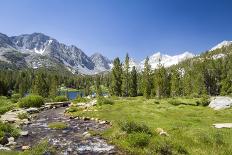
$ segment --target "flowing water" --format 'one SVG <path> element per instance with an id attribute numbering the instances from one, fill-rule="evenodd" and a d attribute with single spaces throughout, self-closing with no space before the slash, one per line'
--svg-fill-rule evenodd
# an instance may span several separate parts
<path id="1" fill-rule="evenodd" d="M 100 124 L 94 121 L 88 120 L 86 121 L 77 119 L 73 119 L 68 117 L 64 115 L 65 107 L 61 107 L 61 108 L 45 110 L 39 113 L 32 119 L 31 124 L 26 125 L 22 127 L 22 130 L 30 132 L 28 136 L 19 137 L 16 141 L 19 146 L 17 147 L 20 148 L 23 146 L 28 146 L 26 145 L 32 146 L 36 144 L 40 141 L 45 139 L 48 140 L 49 144 L 53 145 L 56 149 L 59 155 L 65 155 L 88 154 L 116 154 L 116 148 L 112 145 L 109 144 L 103 139 L 99 136 L 86 136 L 86 134 L 89 130 L 102 131 L 106 129 L 109 126 L 105 124 Z M 67 123 L 69 127 L 63 130 L 57 130 L 48 128 L 48 123 L 52 122 L 63 122 Z"/>

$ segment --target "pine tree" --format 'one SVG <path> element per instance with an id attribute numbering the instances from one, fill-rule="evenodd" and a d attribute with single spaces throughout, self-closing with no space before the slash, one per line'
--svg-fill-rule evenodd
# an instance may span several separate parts
<path id="1" fill-rule="evenodd" d="M 130 76 L 129 71 L 129 56 L 127 53 L 126 56 L 125 61 L 123 67 L 122 82 L 122 90 L 123 96 L 128 96 L 129 94 L 129 86 L 130 88 L 129 83 Z"/>
<path id="2" fill-rule="evenodd" d="M 58 78 L 55 74 L 54 76 L 52 76 L 51 80 L 50 84 L 51 83 L 50 85 L 49 96 L 53 98 L 57 96 L 58 92 Z"/>
<path id="3" fill-rule="evenodd" d="M 143 89 L 143 93 L 144 97 L 148 99 L 149 97 L 150 99 L 151 91 L 151 66 L 149 64 L 149 58 L 147 57 L 144 64 L 144 68 L 142 80 Z"/>
<path id="4" fill-rule="evenodd" d="M 120 61 L 120 60 L 121 59 L 117 58 L 115 59 L 114 59 L 112 71 L 112 80 L 111 89 L 112 89 L 111 91 L 112 95 L 121 96 L 122 94 L 122 88 L 121 90 L 122 82 L 122 67 Z"/>
<path id="5" fill-rule="evenodd" d="M 133 66 L 131 73 L 131 74 L 130 78 L 131 76 L 130 81 L 130 88 L 129 91 L 130 89 L 129 93 L 131 97 L 133 97 L 137 96 L 137 72 L 135 66 Z"/>
<path id="6" fill-rule="evenodd" d="M 154 84 L 156 88 L 156 94 L 159 98 L 164 97 L 170 96 L 169 95 L 170 90 L 169 92 L 170 87 L 169 78 L 166 70 L 159 60 L 158 68 L 156 69 L 155 74 L 155 79 Z"/>
<path id="7" fill-rule="evenodd" d="M 181 87 L 180 78 L 180 74 L 178 70 L 177 69 L 173 69 L 175 70 L 172 70 L 171 79 L 171 96 L 173 97 L 180 96 L 181 94 Z"/>
<path id="8" fill-rule="evenodd" d="M 95 84 L 95 88 L 97 96 L 102 96 L 102 92 L 100 82 L 101 80 L 99 75 L 97 75 L 96 78 Z"/>
<path id="9" fill-rule="evenodd" d="M 33 86 L 33 90 L 31 91 L 35 94 L 37 94 L 43 97 L 48 97 L 49 93 L 49 87 L 47 83 L 45 74 L 43 73 L 38 73 L 35 78 Z"/>

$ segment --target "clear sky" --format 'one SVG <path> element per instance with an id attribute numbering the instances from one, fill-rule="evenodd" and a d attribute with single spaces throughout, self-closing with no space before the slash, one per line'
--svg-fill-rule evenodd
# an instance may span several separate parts
<path id="1" fill-rule="evenodd" d="M 117 56 L 123 58 L 127 52 L 137 60 L 141 60 L 145 57 L 151 55 L 155 52 L 159 52 L 172 55 L 179 54 L 185 51 L 189 51 L 197 54 L 211 48 L 214 45 L 224 40 L 232 40 L 232 0 L 0 0 L 0 32 L 10 36 L 28 33 L 41 32 L 69 45 L 73 44 L 82 49 L 88 56 L 95 52 L 99 52 L 112 59 Z"/>

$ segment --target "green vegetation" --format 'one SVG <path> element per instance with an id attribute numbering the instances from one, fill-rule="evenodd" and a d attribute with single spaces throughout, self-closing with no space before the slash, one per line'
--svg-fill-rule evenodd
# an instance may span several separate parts
<path id="1" fill-rule="evenodd" d="M 77 111 L 72 113 L 73 115 L 93 117 L 113 122 L 113 126 L 109 129 L 100 134 L 116 145 L 122 150 L 129 154 L 198 154 L 202 155 L 217 154 L 229 155 L 232 151 L 231 138 L 232 140 L 232 131 L 229 129 L 217 129 L 212 127 L 213 123 L 230 122 L 232 117 L 232 109 L 222 110 L 224 111 L 215 111 L 207 107 L 201 106 L 197 106 L 197 102 L 202 100 L 200 98 L 196 99 L 192 98 L 177 98 L 177 100 L 184 104 L 177 106 L 170 104 L 170 99 L 151 99 L 147 100 L 142 97 L 135 98 L 123 98 L 114 100 L 115 104 L 111 105 L 106 104 L 94 107 L 99 111 Z M 161 128 L 168 133 L 169 136 L 162 136 L 155 132 L 157 128 Z"/>
<path id="2" fill-rule="evenodd" d="M 25 152 L 13 151 L 1 151 L 0 149 L 0 154 L 5 155 L 42 155 L 46 154 L 55 155 L 56 153 L 55 149 L 49 145 L 50 144 L 46 141 L 42 141 L 38 143 L 38 144 L 34 146 L 29 150 L 23 151 Z"/>
<path id="3" fill-rule="evenodd" d="M 60 130 L 65 129 L 69 126 L 65 123 L 63 122 L 62 122 L 51 122 L 53 123 L 49 123 L 48 126 L 49 128 L 54 129 L 62 129 Z"/>
<path id="4" fill-rule="evenodd" d="M 0 121 L 0 141 L 1 141 L 5 134 L 10 134 L 10 136 L 14 137 L 18 137 L 19 136 L 19 132 L 18 129 L 15 128 L 11 125 L 7 123 L 4 123 Z"/>
<path id="5" fill-rule="evenodd" d="M 8 98 L 4 96 L 0 96 L 0 114 L 3 114 L 8 111 L 14 108 L 15 106 L 15 104 L 10 101 L 12 100 L 6 99 Z"/>
<path id="6" fill-rule="evenodd" d="M 19 113 L 18 116 L 19 119 L 28 119 L 29 117 L 27 113 Z"/>
<path id="7" fill-rule="evenodd" d="M 68 101 L 68 98 L 65 96 L 58 96 L 54 98 L 54 101 L 57 102 L 61 102 Z"/>
<path id="8" fill-rule="evenodd" d="M 107 98 L 103 97 L 98 97 L 97 100 L 97 104 L 101 106 L 102 105 L 107 104 L 112 105 L 115 103 L 113 101 Z"/>
<path id="9" fill-rule="evenodd" d="M 44 104 L 44 100 L 43 97 L 36 95 L 31 95 L 27 96 L 23 98 L 19 101 L 19 107 L 25 108 L 34 107 L 40 107 Z"/>
<path id="10" fill-rule="evenodd" d="M 11 100 L 13 103 L 17 103 L 21 97 L 21 94 L 14 94 L 11 96 Z"/>
<path id="11" fill-rule="evenodd" d="M 82 97 L 79 96 L 74 100 L 73 101 L 74 104 L 79 103 L 84 103 L 89 101 L 89 99 Z"/>

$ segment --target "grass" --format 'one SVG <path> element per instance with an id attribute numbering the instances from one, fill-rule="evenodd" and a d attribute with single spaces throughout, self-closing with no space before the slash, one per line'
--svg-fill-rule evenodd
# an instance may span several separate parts
<path id="1" fill-rule="evenodd" d="M 20 105 L 18 106 L 22 108 L 37 107 L 41 107 L 44 103 L 44 98 L 38 95 L 29 95 L 25 97 L 20 100 L 18 104 Z"/>
<path id="2" fill-rule="evenodd" d="M 49 145 L 50 144 L 46 141 L 42 141 L 40 142 L 29 150 L 23 151 L 25 152 L 15 151 L 8 151 L 0 150 L 0 154 L 3 155 L 43 155 L 47 154 L 51 155 L 55 155 L 56 153 L 55 149 Z"/>
<path id="3" fill-rule="evenodd" d="M 51 122 L 53 123 L 49 123 L 48 126 L 49 128 L 54 129 L 63 130 L 61 129 L 65 129 L 69 126 L 65 123 L 63 122 Z"/>
<path id="4" fill-rule="evenodd" d="M 218 123 L 228 123 L 232 121 L 232 109 L 229 109 L 220 111 L 216 111 L 204 106 L 197 106 L 200 99 L 189 98 L 191 99 L 183 98 L 176 98 L 183 103 L 177 106 L 169 103 L 171 99 L 153 99 L 147 100 L 142 97 L 137 97 L 135 98 L 118 98 L 112 99 L 115 104 L 111 105 L 103 104 L 105 105 L 93 107 L 98 111 L 77 111 L 72 113 L 73 115 L 93 117 L 113 122 L 113 126 L 100 134 L 106 139 L 116 145 L 124 152 L 130 154 L 182 154 L 205 155 L 211 154 L 214 155 L 230 155 L 232 152 L 232 146 L 231 142 L 232 136 L 232 129 L 215 129 L 211 124 Z M 163 128 L 170 136 L 160 136 L 155 132 L 156 128 Z M 147 128 L 139 126 L 147 126 L 149 129 L 153 134 L 148 134 L 140 130 L 136 131 L 132 128 Z M 136 125 L 130 125 L 126 124 L 123 130 L 121 123 L 119 122 L 135 122 Z M 132 131 L 128 133 L 127 128 Z M 147 139 L 148 143 L 145 142 Z M 137 125 L 142 124 L 144 125 Z"/>
<path id="5" fill-rule="evenodd" d="M 68 101 L 68 98 L 65 96 L 57 96 L 54 98 L 54 102 L 61 102 Z"/>
<path id="6" fill-rule="evenodd" d="M 22 120 L 23 119 L 28 119 L 29 117 L 27 113 L 20 113 L 16 116 L 18 116 L 18 118 Z"/>
<path id="7" fill-rule="evenodd" d="M 15 105 L 10 99 L 6 99 L 8 98 L 4 96 L 0 96 L 0 115 L 3 114 L 8 111 L 13 109 L 15 106 Z"/>
<path id="8" fill-rule="evenodd" d="M 79 103 L 85 103 L 89 101 L 90 101 L 90 99 L 78 96 L 74 101 L 73 99 L 73 102 L 74 104 Z"/>
<path id="9" fill-rule="evenodd" d="M 15 138 L 19 136 L 19 130 L 14 127 L 13 125 L 6 123 L 4 123 L 0 121 L 0 140 L 2 140 L 2 138 L 3 138 L 5 134 L 9 134 L 10 136 L 15 137 Z"/>

